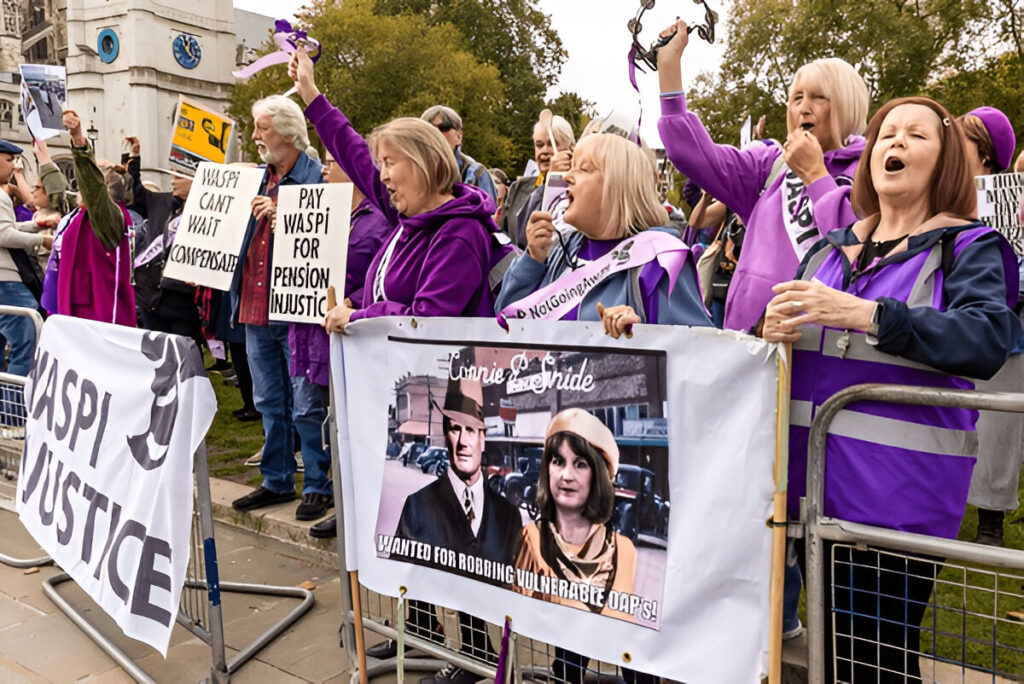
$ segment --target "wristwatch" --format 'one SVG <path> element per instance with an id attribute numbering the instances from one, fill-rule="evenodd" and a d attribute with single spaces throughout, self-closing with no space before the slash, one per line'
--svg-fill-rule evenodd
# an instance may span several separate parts
<path id="1" fill-rule="evenodd" d="M 866 333 L 866 341 L 871 345 L 877 345 L 879 329 L 884 309 L 884 304 L 880 301 L 876 301 L 872 314 L 871 321 Z"/>

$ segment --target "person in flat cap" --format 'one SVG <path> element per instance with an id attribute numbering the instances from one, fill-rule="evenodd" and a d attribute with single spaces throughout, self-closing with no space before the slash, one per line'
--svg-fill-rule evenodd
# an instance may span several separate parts
<path id="1" fill-rule="evenodd" d="M 52 246 L 52 237 L 22 230 L 27 224 L 17 224 L 12 200 L 6 192 L 0 192 L 0 304 L 34 309 L 38 309 L 38 301 L 23 279 L 17 258 L 31 259 L 35 257 L 25 255 L 41 245 L 48 249 Z M 29 318 L 21 316 L 0 316 L 0 334 L 7 339 L 11 346 L 11 354 L 8 369 L 9 374 L 25 376 L 29 369 L 35 344 L 35 330 Z M 15 160 L 24 150 L 8 141 L 0 139 L 0 185 L 8 183 L 13 175 L 15 167 Z"/>
<path id="2" fill-rule="evenodd" d="M 485 445 L 482 385 L 478 380 L 449 380 L 443 406 L 434 405 L 442 415 L 442 425 L 449 458 L 449 468 L 433 482 L 408 496 L 394 536 L 417 541 L 502 564 L 512 564 L 522 528 L 522 518 L 518 508 L 487 486 L 482 469 L 482 456 Z M 493 653 L 483 620 L 461 613 L 459 619 L 463 650 L 481 656 Z M 429 638 L 434 626 L 432 605 L 418 601 L 410 601 L 409 632 Z M 478 681 L 478 676 L 454 666 L 448 666 L 432 677 L 421 679 L 423 683 L 451 682 L 461 684 Z M 503 587 L 505 582 L 471 573 L 459 573 Z M 450 567 L 430 562 L 415 562 L 452 571 Z"/>

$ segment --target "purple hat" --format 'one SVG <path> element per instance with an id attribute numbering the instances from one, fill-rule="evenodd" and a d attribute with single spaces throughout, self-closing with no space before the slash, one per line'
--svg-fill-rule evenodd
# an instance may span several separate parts
<path id="1" fill-rule="evenodd" d="M 1016 145 L 1016 140 L 1012 124 L 1004 113 L 998 109 L 986 106 L 972 110 L 967 114 L 978 117 L 985 127 L 992 141 L 995 155 L 996 172 L 1010 168 L 1012 158 Z"/>

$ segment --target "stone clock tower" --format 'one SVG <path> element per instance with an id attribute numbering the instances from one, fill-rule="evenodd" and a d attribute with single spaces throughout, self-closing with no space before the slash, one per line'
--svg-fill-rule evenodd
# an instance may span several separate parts
<path id="1" fill-rule="evenodd" d="M 141 139 L 145 177 L 169 189 L 169 177 L 155 169 L 166 168 L 174 113 L 179 93 L 221 113 L 227 108 L 236 54 L 234 12 L 231 0 L 67 0 L 67 59 L 69 107 L 79 112 L 85 126 L 96 130 L 98 156 L 119 159 L 122 138 L 135 135 Z M 5 8 L 9 0 L 0 0 Z M 0 51 L 4 39 L 0 33 Z"/>

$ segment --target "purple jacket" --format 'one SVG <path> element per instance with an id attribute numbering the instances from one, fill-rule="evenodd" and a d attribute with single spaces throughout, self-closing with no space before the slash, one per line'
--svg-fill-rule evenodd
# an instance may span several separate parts
<path id="1" fill-rule="evenodd" d="M 136 327 L 135 296 L 131 280 L 132 266 L 127 231 L 115 250 L 106 250 L 92 229 L 85 209 L 78 211 L 71 219 L 64 233 L 60 247 L 60 260 L 56 273 L 56 313 L 85 319 Z M 131 220 L 125 207 L 119 204 L 126 227 L 131 225 Z"/>
<path id="2" fill-rule="evenodd" d="M 495 203 L 485 192 L 458 182 L 453 187 L 454 199 L 432 211 L 412 217 L 401 216 L 391 205 L 386 188 L 381 182 L 367 145 L 343 114 L 321 95 L 308 106 L 305 112 L 326 147 L 360 190 L 396 228 L 388 236 L 367 270 L 361 308 L 352 315 L 351 320 L 392 315 L 492 317 L 493 299 L 488 282 L 491 252 L 491 234 L 499 231 L 492 218 Z M 395 245 L 383 276 L 384 298 L 375 302 L 374 283 L 381 263 L 393 240 Z"/>
<path id="3" fill-rule="evenodd" d="M 372 259 L 379 249 L 385 237 L 392 231 L 393 227 L 374 206 L 365 199 L 352 211 L 347 258 L 346 280 L 344 296 L 357 302 L 361 300 L 366 273 Z M 320 325 L 295 323 L 289 328 L 290 364 L 290 374 L 295 377 L 305 377 L 311 382 L 325 386 L 329 384 L 329 336 Z"/>
<path id="4" fill-rule="evenodd" d="M 697 115 L 687 110 L 684 96 L 662 98 L 662 113 L 658 127 L 669 158 L 679 171 L 739 215 L 747 227 L 742 253 L 728 292 L 724 325 L 728 329 L 747 331 L 755 325 L 773 296 L 771 286 L 793 278 L 801 261 L 790 241 L 783 218 L 784 170 L 762 194 L 775 162 L 782 152 L 780 146 L 755 144 L 739 150 L 731 146 L 714 144 Z M 826 152 L 825 162 L 829 175 L 814 182 L 803 191 L 814 210 L 801 216 L 801 208 L 808 209 L 802 198 L 790 206 L 792 216 L 802 218 L 822 236 L 835 229 L 850 225 L 857 219 L 850 206 L 850 187 L 865 140 L 855 135 L 847 147 Z"/>

